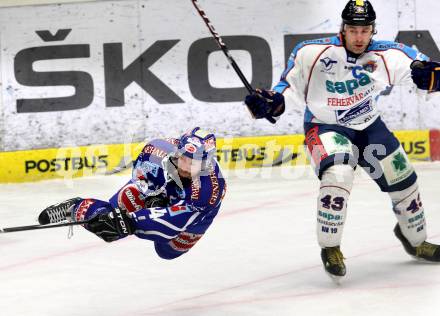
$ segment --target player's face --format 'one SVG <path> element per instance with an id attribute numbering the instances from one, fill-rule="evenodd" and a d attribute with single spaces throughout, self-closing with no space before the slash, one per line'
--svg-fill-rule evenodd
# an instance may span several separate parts
<path id="1" fill-rule="evenodd" d="M 178 158 L 177 163 L 177 168 L 179 176 L 183 178 L 191 178 L 195 177 L 199 175 L 201 171 L 202 163 L 201 161 L 192 159 L 186 156 L 183 155 Z"/>
<path id="2" fill-rule="evenodd" d="M 360 54 L 364 52 L 368 46 L 370 42 L 371 38 L 373 34 L 373 25 L 365 26 L 360 26 L 344 25 L 344 31 L 346 46 L 348 50 L 356 54 Z"/>

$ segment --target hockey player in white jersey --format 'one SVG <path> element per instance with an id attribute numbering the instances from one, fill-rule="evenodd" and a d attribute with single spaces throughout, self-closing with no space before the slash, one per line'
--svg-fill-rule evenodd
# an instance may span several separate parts
<path id="1" fill-rule="evenodd" d="M 399 43 L 373 40 L 376 15 L 370 1 L 350 0 L 343 9 L 341 29 L 338 36 L 302 42 L 295 47 L 278 84 L 271 91 L 259 89 L 257 94 L 248 95 L 245 101 L 256 118 L 263 118 L 269 115 L 276 119 L 283 113 L 286 105 L 305 105 L 304 127 L 311 164 L 320 180 L 320 189 L 317 201 L 317 235 L 325 270 L 334 278 L 340 278 L 346 274 L 344 258 L 340 248 L 348 201 L 352 187 L 355 169 L 358 164 L 366 170 L 384 192 L 389 194 L 397 221 L 394 232 L 406 251 L 415 258 L 440 262 L 440 246 L 426 242 L 427 237 L 424 210 L 419 193 L 416 174 L 398 140 L 387 128 L 381 119 L 376 102 L 380 92 L 394 85 L 414 84 L 426 93 L 440 91 L 440 63 L 429 61 L 428 57 L 411 48 Z"/>

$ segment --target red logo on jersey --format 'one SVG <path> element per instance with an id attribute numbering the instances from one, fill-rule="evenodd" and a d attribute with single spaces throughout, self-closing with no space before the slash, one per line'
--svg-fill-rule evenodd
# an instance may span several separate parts
<path id="1" fill-rule="evenodd" d="M 169 215 L 173 217 L 174 216 L 179 215 L 183 213 L 191 212 L 191 211 L 190 207 L 183 205 L 175 205 L 167 208 Z"/>
<path id="2" fill-rule="evenodd" d="M 376 62 L 374 61 L 368 61 L 364 66 L 363 64 L 363 69 L 371 73 L 372 73 L 376 70 L 378 66 Z"/>
<path id="3" fill-rule="evenodd" d="M 197 148 L 192 144 L 188 143 L 186 144 L 185 145 L 185 150 L 190 153 L 192 154 L 196 152 L 197 150 Z"/>
<path id="4" fill-rule="evenodd" d="M 85 215 L 89 208 L 94 202 L 94 200 L 92 199 L 86 199 L 82 201 L 78 207 L 78 208 L 75 214 L 76 221 L 83 221 L 85 217 Z"/>
<path id="5" fill-rule="evenodd" d="M 169 244 L 174 250 L 182 252 L 185 252 L 192 248 L 203 235 L 204 234 L 194 234 L 186 232 L 182 232 L 176 237 L 172 239 L 169 243 Z"/>
<path id="6" fill-rule="evenodd" d="M 169 209 L 170 211 L 174 213 L 177 212 L 181 211 L 185 211 L 187 208 L 186 206 L 182 206 L 174 205 L 176 206 L 171 206 Z"/>
<path id="7" fill-rule="evenodd" d="M 144 201 L 143 197 L 135 184 L 129 184 L 124 187 L 120 191 L 118 195 L 118 206 L 125 210 L 129 211 L 127 212 L 132 212 L 137 211 L 143 208 L 145 204 Z"/>

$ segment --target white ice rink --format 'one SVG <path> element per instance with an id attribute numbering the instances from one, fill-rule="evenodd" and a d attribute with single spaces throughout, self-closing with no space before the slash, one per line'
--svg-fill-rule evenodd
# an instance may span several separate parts
<path id="1" fill-rule="evenodd" d="M 4 234 L 0 234 L 0 316 L 77 316 L 206 315 L 351 315 L 397 315 L 439 315 L 440 303 L 440 265 L 417 262 L 408 256 L 392 232 L 396 221 L 387 195 L 380 192 L 376 185 L 362 173 L 358 171 L 349 206 L 342 247 L 346 259 L 347 276 L 340 286 L 334 285 L 323 271 L 315 235 L 315 210 L 318 181 L 306 169 L 291 170 L 289 175 L 279 176 L 279 169 L 257 176 L 229 176 L 228 191 L 219 215 L 200 242 L 187 254 L 173 261 L 164 261 L 156 256 L 151 242 L 132 237 L 108 244 L 78 226 L 72 239 L 67 239 L 67 228 Z M 0 185 L 0 227 L 21 226 L 35 223 L 39 210 L 50 204 L 75 196 L 108 198 L 127 180 L 128 176 L 115 176 L 77 179 L 72 183 L 54 181 L 15 185 Z M 440 243 L 440 163 L 422 163 L 416 165 L 428 226 L 429 241 Z"/>

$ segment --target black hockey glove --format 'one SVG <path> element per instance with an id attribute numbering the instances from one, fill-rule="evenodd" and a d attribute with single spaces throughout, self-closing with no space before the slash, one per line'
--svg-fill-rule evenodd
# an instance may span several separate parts
<path id="1" fill-rule="evenodd" d="M 257 89 L 255 94 L 246 95 L 245 102 L 252 114 L 254 118 L 258 119 L 265 118 L 269 119 L 273 123 L 277 122 L 272 117 L 281 115 L 285 111 L 284 97 L 282 94 L 274 91 Z"/>
<path id="2" fill-rule="evenodd" d="M 411 65 L 411 74 L 413 81 L 419 89 L 426 90 L 430 92 L 436 91 L 440 91 L 440 63 L 436 62 L 414 60 Z"/>
<path id="3" fill-rule="evenodd" d="M 102 239 L 107 242 L 111 242 L 125 237 L 134 233 L 134 227 L 133 220 L 129 216 L 127 212 L 118 208 L 114 208 L 111 212 L 103 214 L 99 214 L 91 219 L 86 225 L 87 229 Z"/>
<path id="4" fill-rule="evenodd" d="M 166 196 L 160 195 L 156 195 L 158 196 L 150 196 L 145 199 L 145 208 L 166 207 L 169 206 L 169 200 Z"/>

